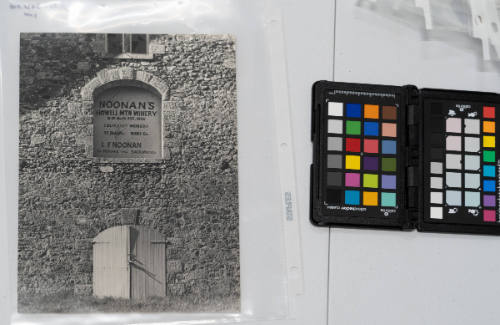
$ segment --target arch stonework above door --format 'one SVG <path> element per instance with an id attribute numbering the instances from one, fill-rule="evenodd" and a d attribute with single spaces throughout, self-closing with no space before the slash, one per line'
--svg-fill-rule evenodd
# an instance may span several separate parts
<path id="1" fill-rule="evenodd" d="M 96 77 L 94 78 L 83 87 L 81 91 L 82 101 L 94 101 L 94 94 L 97 89 L 104 86 L 109 83 L 117 81 L 125 81 L 127 80 L 136 81 L 150 86 L 157 90 L 161 96 L 163 102 L 168 100 L 168 92 L 169 88 L 166 82 L 160 78 L 150 73 L 140 70 L 136 70 L 129 67 L 121 67 L 123 68 L 109 69 L 104 69 L 98 72 Z"/>

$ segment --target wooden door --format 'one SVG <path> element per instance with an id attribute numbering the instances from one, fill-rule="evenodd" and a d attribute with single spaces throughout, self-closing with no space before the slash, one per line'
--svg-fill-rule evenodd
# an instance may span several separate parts
<path id="1" fill-rule="evenodd" d="M 143 226 L 116 226 L 108 229 L 100 233 L 93 241 L 93 281 L 94 295 L 98 297 L 111 297 L 131 299 L 144 299 L 151 296 L 158 296 L 162 297 L 166 295 L 165 252 L 165 240 L 163 235 L 156 231 Z"/>
<path id="2" fill-rule="evenodd" d="M 129 266 L 130 234 L 130 228 L 127 226 L 119 226 L 110 228 L 100 233 L 93 241 L 93 285 L 94 295 L 98 297 L 103 297 L 130 298 L 130 270 Z"/>
<path id="3" fill-rule="evenodd" d="M 130 233 L 130 246 L 131 250 L 130 257 L 131 281 L 131 299 L 142 299 L 152 296 L 159 296 L 161 297 L 166 295 L 165 254 L 165 241 L 163 236 L 155 230 L 147 228 L 143 226 L 132 226 Z"/>

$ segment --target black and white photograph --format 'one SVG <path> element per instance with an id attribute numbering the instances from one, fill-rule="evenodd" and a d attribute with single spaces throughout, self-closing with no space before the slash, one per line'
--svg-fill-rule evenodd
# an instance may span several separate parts
<path id="1" fill-rule="evenodd" d="M 239 217 L 236 85 L 236 39 L 230 35 L 186 34 L 136 34 L 22 33 L 20 37 L 19 116 L 18 289 L 18 313 L 155 312 L 240 312 Z"/>

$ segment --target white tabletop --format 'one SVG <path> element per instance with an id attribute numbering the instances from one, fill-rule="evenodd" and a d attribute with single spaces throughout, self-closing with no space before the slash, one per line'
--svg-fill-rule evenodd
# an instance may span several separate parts
<path id="1" fill-rule="evenodd" d="M 382 231 L 351 229 L 332 229 L 330 233 L 329 286 L 329 324 L 455 324 L 499 324 L 500 310 L 497 302 L 500 295 L 500 260 L 497 255 L 500 248 L 500 237 L 420 233 L 416 232 Z M 335 81 L 399 85 L 412 84 L 421 88 L 426 87 L 500 92 L 500 66 L 483 62 L 480 42 L 466 35 L 447 32 L 425 32 L 423 15 L 406 14 L 377 6 L 359 6 L 353 1 L 336 1 Z"/>

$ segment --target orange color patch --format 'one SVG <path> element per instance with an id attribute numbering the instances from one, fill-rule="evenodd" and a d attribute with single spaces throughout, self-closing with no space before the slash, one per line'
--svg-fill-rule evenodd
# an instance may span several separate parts
<path id="1" fill-rule="evenodd" d="M 364 117 L 368 119 L 379 119 L 379 106 L 377 105 L 364 104 Z"/>
<path id="2" fill-rule="evenodd" d="M 363 205 L 368 206 L 377 206 L 378 204 L 378 192 L 373 192 L 363 191 Z"/>
<path id="3" fill-rule="evenodd" d="M 483 132 L 486 133 L 495 133 L 495 122 L 491 121 L 483 121 Z"/>

